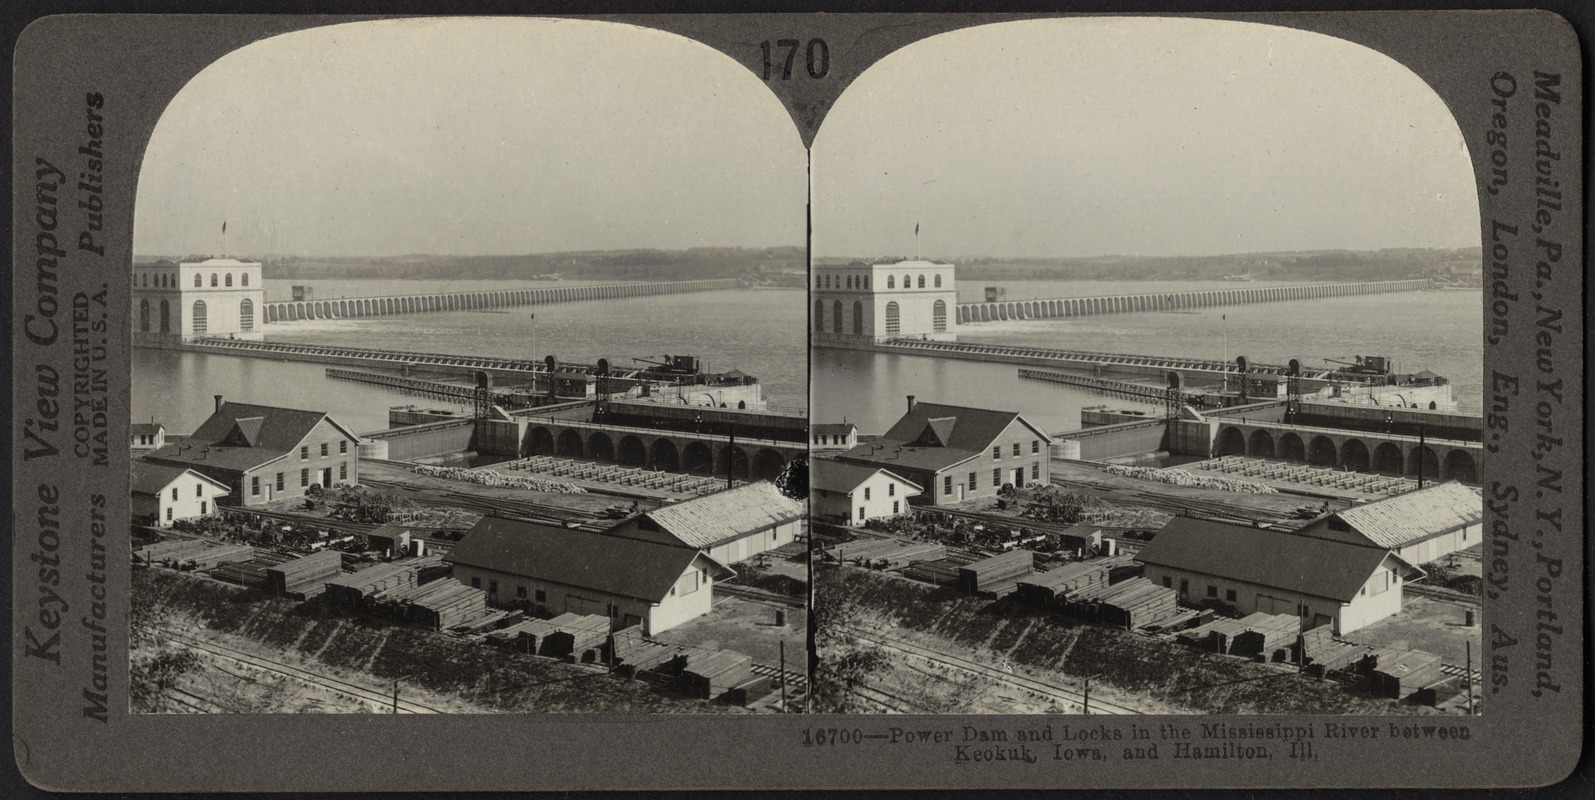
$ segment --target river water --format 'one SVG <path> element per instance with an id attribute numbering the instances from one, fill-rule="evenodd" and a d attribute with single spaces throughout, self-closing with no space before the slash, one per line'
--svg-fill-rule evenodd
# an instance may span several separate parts
<path id="1" fill-rule="evenodd" d="M 1312 367 L 1327 359 L 1352 360 L 1352 355 L 1382 355 L 1393 359 L 1398 372 L 1430 370 L 1450 379 L 1460 408 L 1477 411 L 1482 393 L 1482 297 L 1477 290 L 1437 290 L 1241 305 L 1187 312 L 1147 312 L 1088 317 L 970 324 L 957 327 L 959 341 L 1138 354 L 1227 359 L 1243 354 L 1256 363 L 1283 363 L 1294 357 Z M 909 393 L 928 401 L 1019 411 L 1051 432 L 1079 429 L 1080 408 L 1105 403 L 1113 407 L 1154 409 L 1152 405 L 1098 395 L 1083 389 L 1020 379 L 1015 365 L 825 349 L 813 354 L 812 414 L 816 421 L 850 420 L 867 433 L 883 432 L 903 413 Z M 1201 281 L 999 281 L 959 287 L 960 299 L 981 300 L 984 285 L 1006 286 L 1008 299 L 1253 287 L 1271 284 Z"/>
<path id="2" fill-rule="evenodd" d="M 759 377 L 767 402 L 792 407 L 806 406 L 806 293 L 798 289 L 746 289 L 562 303 L 500 309 L 274 323 L 264 329 L 269 341 L 535 359 L 551 353 L 566 361 L 592 363 L 604 356 L 617 365 L 630 366 L 635 357 L 658 359 L 666 353 L 698 355 L 713 372 L 737 369 Z M 188 434 L 212 412 L 214 393 L 236 401 L 329 411 L 357 432 L 386 429 L 389 405 L 460 408 L 452 401 L 404 394 L 380 387 L 324 377 L 328 365 L 133 348 L 132 420 L 157 419 L 171 432 Z M 598 282 L 531 281 L 348 281 L 306 281 L 315 288 L 315 298 L 395 295 L 429 292 L 591 285 Z"/>

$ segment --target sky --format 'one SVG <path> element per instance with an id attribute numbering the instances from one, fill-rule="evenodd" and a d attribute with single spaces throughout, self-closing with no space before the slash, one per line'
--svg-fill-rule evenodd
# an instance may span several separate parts
<path id="1" fill-rule="evenodd" d="M 134 251 L 142 256 L 188 254 L 366 256 L 413 254 L 480 255 L 641 248 L 803 246 L 805 237 L 806 153 L 788 114 L 755 74 L 707 46 L 667 33 L 605 22 L 501 18 L 400 20 L 344 24 L 281 35 L 234 51 L 201 72 L 172 101 L 152 135 L 138 186 Z"/>
<path id="2" fill-rule="evenodd" d="M 1290 250 L 1479 246 L 1477 196 L 1468 154 L 1453 116 L 1425 82 L 1392 59 L 1344 40 L 1280 27 L 1226 21 L 1122 18 L 1046 20 L 988 25 L 933 37 L 888 55 L 858 78 L 831 109 L 812 146 L 814 256 L 1075 257 L 1099 255 L 1190 256 Z"/>

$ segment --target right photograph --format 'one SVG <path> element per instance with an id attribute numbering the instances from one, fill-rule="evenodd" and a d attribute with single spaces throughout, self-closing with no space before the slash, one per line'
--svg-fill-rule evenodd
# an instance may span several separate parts
<path id="1" fill-rule="evenodd" d="M 1470 715 L 1480 713 L 1483 424 L 1482 257 L 1477 176 L 1453 114 L 1424 81 L 1399 62 L 1355 43 L 1289 28 L 1216 19 L 1077 18 L 989 24 L 932 37 L 892 53 L 861 75 L 830 111 L 811 149 L 810 343 L 813 712 L 833 713 Z"/>

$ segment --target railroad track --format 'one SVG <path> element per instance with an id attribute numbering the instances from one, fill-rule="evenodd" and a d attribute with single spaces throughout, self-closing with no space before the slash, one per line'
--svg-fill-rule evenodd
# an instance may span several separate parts
<path id="1" fill-rule="evenodd" d="M 345 533 L 364 534 L 376 529 L 379 525 L 343 521 L 330 518 L 314 517 L 239 507 L 229 507 L 225 511 L 247 514 L 262 518 L 271 519 L 298 525 L 309 525 L 331 529 Z"/>
<path id="2" fill-rule="evenodd" d="M 168 630 L 164 633 L 172 639 L 195 649 L 254 668 L 278 674 L 297 681 L 369 702 L 385 708 L 392 708 L 394 704 L 392 694 L 343 680 L 332 678 L 225 646 L 216 644 L 173 631 Z M 412 701 L 401 699 L 396 703 L 400 713 L 421 714 L 441 714 L 449 712 Z"/>
<path id="3" fill-rule="evenodd" d="M 972 660 L 936 651 L 889 637 L 870 633 L 849 626 L 842 628 L 850 635 L 880 646 L 1008 684 L 1015 687 L 1084 708 L 1085 698 L 1083 692 L 1003 671 Z M 1141 715 L 1143 711 L 1097 698 L 1091 704 L 1092 713 L 1116 715 Z"/>
<path id="4" fill-rule="evenodd" d="M 777 666 L 756 663 L 751 666 L 751 673 L 763 677 L 782 678 L 787 687 L 796 692 L 806 691 L 808 684 L 808 678 L 804 673 L 788 670 L 783 673 Z"/>
<path id="5" fill-rule="evenodd" d="M 1441 663 L 1441 673 L 1449 677 L 1454 677 L 1465 678 L 1469 680 L 1472 687 L 1476 688 L 1480 687 L 1482 680 L 1482 672 L 1478 670 L 1474 670 L 1470 671 L 1461 666 L 1457 665 Z"/>
<path id="6" fill-rule="evenodd" d="M 853 693 L 874 704 L 882 707 L 889 713 L 911 714 L 920 713 L 919 709 L 903 698 L 893 693 L 862 683 L 857 683 L 852 688 Z"/>
<path id="7" fill-rule="evenodd" d="M 732 584 L 718 583 L 714 585 L 716 591 L 731 596 L 774 605 L 780 605 L 785 607 L 801 609 L 806 607 L 805 599 L 784 596 Z"/>

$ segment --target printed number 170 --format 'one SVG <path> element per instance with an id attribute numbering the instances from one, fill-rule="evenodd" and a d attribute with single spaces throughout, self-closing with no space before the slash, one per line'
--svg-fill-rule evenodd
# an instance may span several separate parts
<path id="1" fill-rule="evenodd" d="M 801 43 L 795 39 L 781 39 L 774 42 L 767 40 L 761 43 L 763 62 L 763 79 L 767 81 L 777 76 L 781 80 L 790 80 Z M 805 49 L 806 70 L 810 78 L 817 79 L 823 78 L 828 74 L 830 64 L 828 44 L 822 39 L 815 38 L 808 41 Z M 784 57 L 774 51 L 778 48 L 784 49 Z M 777 64 L 777 58 L 785 58 L 781 63 Z"/>

